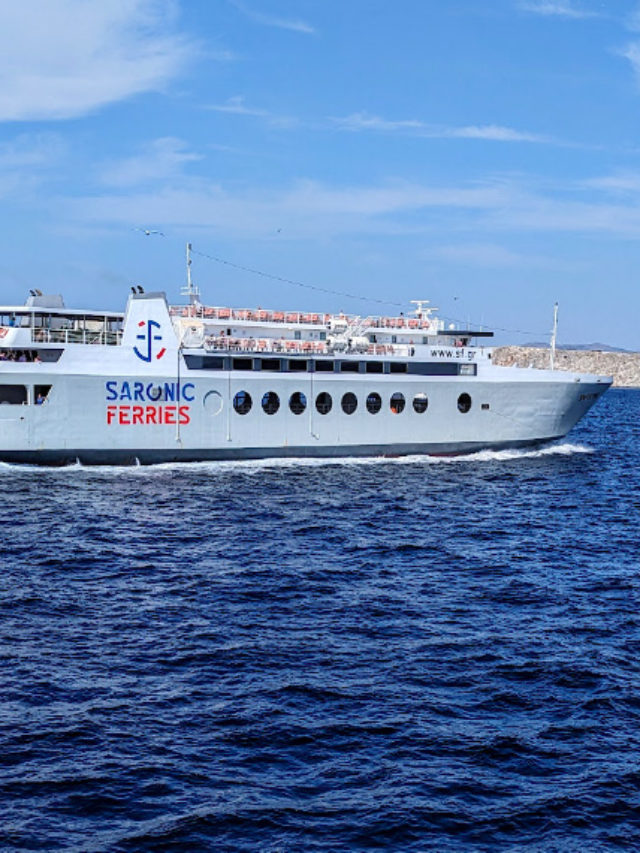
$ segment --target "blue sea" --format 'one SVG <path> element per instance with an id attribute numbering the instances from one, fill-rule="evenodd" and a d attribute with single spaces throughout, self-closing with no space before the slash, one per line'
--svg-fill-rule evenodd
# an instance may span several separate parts
<path id="1" fill-rule="evenodd" d="M 562 443 L 536 450 L 479 453 L 465 458 L 215 463 L 132 468 L 43 469 L 0 465 L 3 494 L 0 589 L 0 849 L 4 851 L 503 851 L 601 851 L 640 848 L 640 391 L 613 390 Z"/>

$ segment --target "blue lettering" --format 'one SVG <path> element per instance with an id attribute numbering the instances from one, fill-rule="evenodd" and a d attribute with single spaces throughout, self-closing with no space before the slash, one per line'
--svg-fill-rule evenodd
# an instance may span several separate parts
<path id="1" fill-rule="evenodd" d="M 108 401 L 112 401 L 118 399 L 117 385 L 117 381 L 106 381 L 106 390 L 107 394 L 106 399 Z"/>
<path id="2" fill-rule="evenodd" d="M 194 383 L 188 382 L 182 386 L 182 397 L 186 402 L 191 402 L 195 400 L 195 387 Z M 187 393 L 187 389 L 191 389 L 191 393 L 189 396 Z"/>
<path id="3" fill-rule="evenodd" d="M 121 385 L 120 396 L 120 400 L 131 400 L 132 398 L 129 382 L 124 381 Z"/>
<path id="4" fill-rule="evenodd" d="M 165 401 L 169 401 L 173 402 L 176 398 L 175 393 L 176 395 L 176 388 L 175 383 L 165 383 L 164 388 L 164 397 Z"/>
<path id="5" fill-rule="evenodd" d="M 142 382 L 134 382 L 134 394 L 133 399 L 136 401 L 144 401 L 144 390 Z"/>
<path id="6" fill-rule="evenodd" d="M 161 386 L 154 386 L 153 383 L 149 383 L 146 388 L 147 398 L 152 401 L 157 401 L 161 399 L 163 394 Z"/>

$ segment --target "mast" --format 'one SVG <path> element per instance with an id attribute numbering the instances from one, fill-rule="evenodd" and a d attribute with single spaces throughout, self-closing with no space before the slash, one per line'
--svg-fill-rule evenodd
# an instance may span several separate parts
<path id="1" fill-rule="evenodd" d="M 557 301 L 554 305 L 553 320 L 553 324 L 550 347 L 550 367 L 553 371 L 555 363 L 556 343 L 557 336 L 558 314 L 558 305 Z"/>
<path id="2" fill-rule="evenodd" d="M 193 283 L 191 273 L 192 258 L 191 257 L 192 245 L 189 241 L 186 245 L 187 282 L 181 293 L 188 297 L 190 305 L 194 306 L 198 304 L 199 300 L 199 290 Z"/>

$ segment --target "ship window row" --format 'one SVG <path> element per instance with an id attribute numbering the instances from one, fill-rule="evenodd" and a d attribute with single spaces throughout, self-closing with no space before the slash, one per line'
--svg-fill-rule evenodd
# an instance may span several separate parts
<path id="1" fill-rule="evenodd" d="M 241 390 L 236 393 L 233 400 L 234 409 L 240 415 L 247 415 L 253 409 L 253 398 L 247 390 Z M 266 391 L 262 396 L 260 402 L 263 411 L 268 415 L 275 415 L 281 409 L 281 400 L 275 391 Z M 289 410 L 296 415 L 304 414 L 308 404 L 307 396 L 301 391 L 295 391 L 289 398 Z M 388 399 L 388 408 L 392 414 L 398 415 L 405 411 L 408 402 L 402 392 L 394 392 Z M 333 410 L 333 398 L 328 392 L 322 391 L 315 398 L 315 409 L 321 415 L 326 415 Z M 352 392 L 345 392 L 340 399 L 340 407 L 346 415 L 353 415 L 359 407 L 358 397 Z M 371 392 L 366 397 L 364 402 L 367 412 L 374 415 L 383 409 L 383 398 L 378 392 Z M 429 403 L 427 395 L 421 392 L 416 394 L 412 400 L 412 409 L 419 414 L 423 414 L 427 411 Z M 457 407 L 462 414 L 470 411 L 472 404 L 471 396 L 466 392 L 458 396 Z"/>
<path id="2" fill-rule="evenodd" d="M 41 349 L 37 350 L 20 348 L 4 348 L 0 350 L 0 361 L 10 361 L 23 363 L 26 362 L 45 362 L 50 363 L 57 362 L 63 353 L 63 349 Z"/>
<path id="3" fill-rule="evenodd" d="M 438 376 L 455 376 L 459 375 L 472 376 L 477 375 L 477 364 L 446 361 L 422 362 L 383 361 L 346 359 L 316 359 L 261 357 L 233 357 L 227 356 L 186 354 L 184 358 L 188 368 L 194 370 L 224 370 L 247 371 L 288 372 L 327 372 L 371 374 L 404 374 Z"/>
<path id="4" fill-rule="evenodd" d="M 47 401 L 52 385 L 35 385 L 31 390 L 28 386 L 17 384 L 0 384 L 0 405 L 28 405 L 30 402 L 36 405 L 44 404 Z"/>

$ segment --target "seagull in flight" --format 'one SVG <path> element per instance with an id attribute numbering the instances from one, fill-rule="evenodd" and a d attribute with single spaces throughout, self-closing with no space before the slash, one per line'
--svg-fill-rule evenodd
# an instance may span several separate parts
<path id="1" fill-rule="evenodd" d="M 165 234 L 159 230 L 140 228 L 135 228 L 134 230 L 142 232 L 146 236 L 154 235 L 165 236 Z"/>

